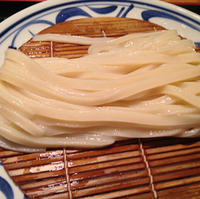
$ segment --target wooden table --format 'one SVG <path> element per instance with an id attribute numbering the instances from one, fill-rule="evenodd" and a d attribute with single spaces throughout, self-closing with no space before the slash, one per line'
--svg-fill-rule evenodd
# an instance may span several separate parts
<path id="1" fill-rule="evenodd" d="M 183 4 L 182 5 L 186 4 L 184 5 L 200 5 L 200 0 L 163 0 L 163 1 L 175 4 L 179 5 Z"/>
<path id="2" fill-rule="evenodd" d="M 180 4 L 193 5 L 195 4 L 200 5 L 200 0 L 161 0 L 167 2 L 174 4 L 178 4 L 176 5 Z M 0 0 L 1 1 L 15 1 L 30 2 L 36 2 L 47 1 L 45 0 Z"/>

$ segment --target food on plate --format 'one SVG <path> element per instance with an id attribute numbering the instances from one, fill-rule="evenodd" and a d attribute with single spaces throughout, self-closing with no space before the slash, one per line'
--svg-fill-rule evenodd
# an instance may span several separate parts
<path id="1" fill-rule="evenodd" d="M 1 146 L 27 152 L 45 150 L 45 148 L 70 147 L 96 148 L 109 145 L 118 140 L 133 138 L 170 136 L 185 137 L 200 136 L 200 54 L 196 52 L 194 43 L 186 39 L 181 39 L 175 30 L 165 30 L 148 33 L 135 33 L 116 38 L 100 38 L 96 41 L 90 38 L 76 38 L 73 42 L 80 44 L 91 42 L 86 56 L 72 59 L 62 58 L 48 58 L 32 59 L 17 50 L 9 49 L 5 52 L 5 61 L 0 70 L 0 141 Z M 35 36 L 33 40 L 42 40 L 41 36 Z M 56 41 L 64 42 L 63 37 L 60 41 L 56 34 Z M 55 35 L 50 35 L 49 40 L 53 40 Z M 68 35 L 66 42 L 73 36 Z M 48 35 L 42 35 L 47 41 Z"/>

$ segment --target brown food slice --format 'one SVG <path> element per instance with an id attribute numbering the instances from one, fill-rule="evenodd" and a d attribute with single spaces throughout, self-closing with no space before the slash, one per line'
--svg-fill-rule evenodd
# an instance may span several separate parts
<path id="1" fill-rule="evenodd" d="M 5 168 L 10 176 L 28 198 L 46 199 L 89 198 L 94 199 L 119 198 L 152 199 L 157 196 L 159 199 L 174 198 L 200 198 L 200 138 L 159 138 L 155 139 L 133 139 L 126 141 L 116 143 L 112 146 L 104 148 L 92 150 L 51 149 L 44 153 L 26 154 L 7 150 L 0 148 L 0 157 Z M 50 27 L 38 34 L 50 33 L 78 35 L 95 37 L 104 36 L 108 36 L 116 37 L 135 32 L 147 32 L 165 29 L 162 27 L 145 21 L 123 18 L 86 18 L 88 19 L 75 20 L 61 23 Z M 62 57 L 73 58 L 82 56 L 87 53 L 88 46 L 69 44 L 64 44 L 53 42 L 34 42 L 30 40 L 18 49 L 32 58 L 55 57 Z"/>

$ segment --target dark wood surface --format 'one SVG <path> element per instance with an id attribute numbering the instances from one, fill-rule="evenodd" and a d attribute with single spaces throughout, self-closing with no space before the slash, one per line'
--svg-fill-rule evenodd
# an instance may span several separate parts
<path id="1" fill-rule="evenodd" d="M 162 0 L 162 1 L 170 3 L 179 4 L 200 4 L 200 0 Z M 38 2 L 47 1 L 45 0 L 0 0 L 1 1 L 12 1 L 13 2 L 15 1 L 18 2 L 16 1 L 21 2 Z"/>

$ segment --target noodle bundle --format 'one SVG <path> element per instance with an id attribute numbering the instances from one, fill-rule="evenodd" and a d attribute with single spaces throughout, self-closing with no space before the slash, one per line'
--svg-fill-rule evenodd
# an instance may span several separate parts
<path id="1" fill-rule="evenodd" d="M 42 40 L 82 44 L 91 44 L 87 56 L 72 59 L 62 58 L 49 58 L 31 59 L 17 50 L 9 49 L 5 52 L 5 60 L 0 70 L 0 146 L 21 151 L 33 152 L 45 150 L 45 148 L 68 147 L 85 147 L 93 148 L 107 146 L 118 140 L 133 138 L 172 136 L 181 137 L 192 137 L 200 135 L 200 54 L 195 51 L 195 46 L 192 41 L 180 38 L 175 30 L 167 30 L 150 33 L 135 33 L 113 39 L 97 38 L 97 40 L 85 37 L 82 39 L 63 35 L 59 41 L 59 35 L 43 35 L 34 36 L 33 40 Z"/>

